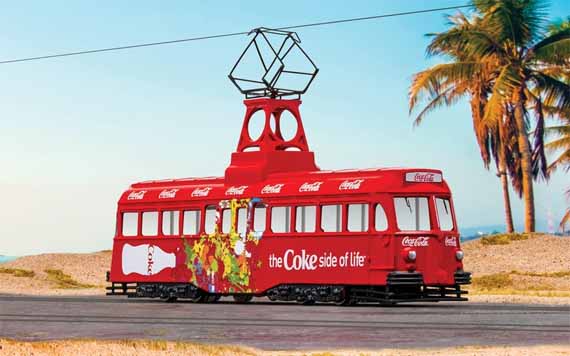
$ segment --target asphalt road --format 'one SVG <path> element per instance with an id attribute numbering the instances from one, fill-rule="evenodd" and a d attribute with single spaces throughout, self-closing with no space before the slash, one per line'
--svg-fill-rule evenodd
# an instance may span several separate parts
<path id="1" fill-rule="evenodd" d="M 22 340 L 44 340 L 68 338 L 89 338 L 110 339 L 143 338 L 246 345 L 269 350 L 289 349 L 390 348 L 438 347 L 468 345 L 511 345 L 570 344 L 570 307 L 511 304 L 454 303 L 411 304 L 388 307 L 371 305 L 344 307 L 329 305 L 304 306 L 295 304 L 266 302 L 263 298 L 243 305 L 223 301 L 213 304 L 196 304 L 188 302 L 165 303 L 158 300 L 128 299 L 121 297 L 62 297 L 0 296 L 0 338 L 12 338 Z"/>

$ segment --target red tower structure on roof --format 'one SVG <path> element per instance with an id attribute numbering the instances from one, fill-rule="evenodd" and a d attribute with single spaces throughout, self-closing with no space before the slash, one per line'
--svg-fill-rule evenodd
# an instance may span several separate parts
<path id="1" fill-rule="evenodd" d="M 264 180 L 268 174 L 283 172 L 312 171 L 320 170 L 315 163 L 314 154 L 309 148 L 299 109 L 301 103 L 300 96 L 306 92 L 318 72 L 318 68 L 301 47 L 298 35 L 294 32 L 260 28 L 250 31 L 254 36 L 235 64 L 228 77 L 246 98 L 244 102 L 246 109 L 244 120 L 236 151 L 232 153 L 231 162 L 225 173 L 226 184 L 238 184 L 242 182 L 254 182 Z M 287 111 L 292 115 L 296 123 L 296 131 L 292 138 L 285 139 L 282 130 L 282 114 Z M 264 119 L 263 128 L 258 138 L 253 138 L 249 130 L 252 117 L 259 111 L 263 111 Z M 285 97 L 296 97 L 293 99 L 285 99 Z"/>

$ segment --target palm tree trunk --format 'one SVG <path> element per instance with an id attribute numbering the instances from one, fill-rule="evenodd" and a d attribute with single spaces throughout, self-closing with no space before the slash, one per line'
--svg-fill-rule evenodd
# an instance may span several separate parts
<path id="1" fill-rule="evenodd" d="M 508 123 L 502 120 L 509 120 L 509 116 L 505 116 L 498 124 L 498 140 L 497 147 L 498 155 L 497 153 L 498 163 L 498 175 L 501 181 L 505 213 L 506 231 L 508 233 L 514 233 L 514 228 L 511 206 L 509 191 L 509 186 L 507 170 L 507 161 L 506 152 L 509 139 L 506 137 L 505 126 Z M 508 112 L 508 107 L 505 105 L 505 112 Z"/>
<path id="2" fill-rule="evenodd" d="M 523 198 L 525 206 L 525 232 L 535 232 L 535 214 L 534 205 L 533 184 L 532 169 L 530 145 L 526 128 L 524 114 L 524 95 L 523 88 L 521 88 L 517 96 L 514 114 L 518 133 L 517 139 L 521 157 L 522 186 L 523 190 Z"/>
<path id="3" fill-rule="evenodd" d="M 499 174 L 501 182 L 503 192 L 504 208 L 505 212 L 506 232 L 509 233 L 514 233 L 514 228 L 511 207 L 509 191 L 509 187 L 508 178 L 505 166 L 500 166 L 499 170 Z"/>

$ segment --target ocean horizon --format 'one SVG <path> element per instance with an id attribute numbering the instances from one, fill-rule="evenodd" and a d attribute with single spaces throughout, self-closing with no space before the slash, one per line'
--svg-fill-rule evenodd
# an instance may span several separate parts
<path id="1" fill-rule="evenodd" d="M 17 258 L 18 257 L 12 256 L 8 256 L 0 255 L 0 264 L 3 263 L 9 262 Z"/>

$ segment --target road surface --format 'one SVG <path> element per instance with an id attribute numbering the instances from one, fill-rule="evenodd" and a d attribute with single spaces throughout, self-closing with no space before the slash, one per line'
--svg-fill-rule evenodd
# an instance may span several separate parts
<path id="1" fill-rule="evenodd" d="M 348 307 L 325 305 L 304 306 L 291 303 L 271 303 L 261 299 L 242 305 L 222 301 L 214 304 L 166 303 L 157 300 L 129 299 L 122 297 L 49 297 L 0 295 L 0 338 L 11 338 L 21 340 L 45 340 L 69 338 L 128 339 L 157 339 L 180 340 L 207 343 L 247 345 L 267 350 L 356 348 L 361 349 L 435 347 L 448 347 L 466 345 L 513 345 L 570 344 L 570 306 L 547 306 L 512 304 L 455 303 L 410 304 L 388 307 L 371 305 Z"/>

